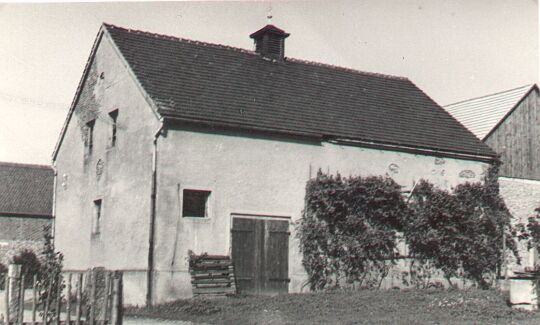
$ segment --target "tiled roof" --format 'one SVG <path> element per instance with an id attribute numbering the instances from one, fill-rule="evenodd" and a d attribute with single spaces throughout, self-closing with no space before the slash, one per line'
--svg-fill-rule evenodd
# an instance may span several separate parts
<path id="1" fill-rule="evenodd" d="M 11 214 L 35 216 L 52 216 L 53 194 L 54 173 L 52 168 L 48 166 L 21 164 L 0 162 L 0 214 Z"/>
<path id="2" fill-rule="evenodd" d="M 467 100 L 444 106 L 445 109 L 480 139 L 483 140 L 492 130 L 520 101 L 529 91 L 535 85 L 527 85 L 521 87 L 480 97 Z"/>
<path id="3" fill-rule="evenodd" d="M 241 49 L 126 29 L 110 25 L 104 25 L 142 86 L 156 104 L 159 112 L 166 120 L 171 119 L 288 133 L 294 133 L 334 138 L 343 138 L 433 150 L 491 157 L 495 154 L 408 79 L 360 71 L 288 58 L 281 62 L 264 59 L 257 53 Z"/>

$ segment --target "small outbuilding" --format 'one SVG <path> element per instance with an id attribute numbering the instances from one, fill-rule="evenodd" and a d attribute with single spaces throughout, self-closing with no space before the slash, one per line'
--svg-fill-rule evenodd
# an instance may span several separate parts
<path id="1" fill-rule="evenodd" d="M 48 166 L 0 162 L 0 263 L 7 265 L 12 257 L 25 249 L 32 250 L 37 256 L 43 249 L 44 229 L 51 226 L 53 214 L 53 193 L 54 173 L 52 167 Z"/>

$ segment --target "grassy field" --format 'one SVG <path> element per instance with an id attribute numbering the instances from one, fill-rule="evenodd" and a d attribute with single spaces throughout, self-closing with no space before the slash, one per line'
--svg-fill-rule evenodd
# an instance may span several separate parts
<path id="1" fill-rule="evenodd" d="M 468 290 L 464 291 L 452 290 L 391 290 L 387 291 L 365 290 L 361 291 L 335 291 L 305 294 L 295 294 L 273 297 L 258 297 L 248 296 L 207 300 L 198 299 L 182 300 L 157 306 L 151 309 L 130 307 L 126 309 L 126 315 L 192 321 L 196 323 L 219 324 L 427 324 L 540 324 L 540 312 L 513 311 L 507 304 L 507 297 L 494 290 Z"/>

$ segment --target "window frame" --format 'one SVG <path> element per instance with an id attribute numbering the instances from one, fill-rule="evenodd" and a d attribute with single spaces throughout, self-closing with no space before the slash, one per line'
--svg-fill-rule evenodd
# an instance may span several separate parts
<path id="1" fill-rule="evenodd" d="M 117 126 L 119 113 L 119 109 L 114 109 L 108 113 L 108 115 L 112 123 L 111 126 L 111 136 L 109 144 L 110 147 L 116 147 L 117 141 L 118 140 L 117 135 L 117 130 L 118 130 Z"/>
<path id="2" fill-rule="evenodd" d="M 93 201 L 92 223 L 91 233 L 92 237 L 99 237 L 101 233 L 103 216 L 103 199 L 99 198 L 94 200 Z"/>
<path id="3" fill-rule="evenodd" d="M 96 118 L 87 122 L 86 123 L 86 142 L 85 140 L 86 155 L 91 155 L 93 150 L 94 144 L 94 131 L 96 122 Z"/>
<path id="4" fill-rule="evenodd" d="M 213 205 L 214 191 L 206 187 L 187 186 L 179 189 L 181 197 L 180 211 L 180 217 L 184 220 L 207 220 L 211 219 L 213 210 Z M 205 207 L 205 211 L 204 216 L 187 215 L 184 213 L 185 209 L 184 206 L 186 202 L 186 191 L 199 192 L 206 192 Z"/>

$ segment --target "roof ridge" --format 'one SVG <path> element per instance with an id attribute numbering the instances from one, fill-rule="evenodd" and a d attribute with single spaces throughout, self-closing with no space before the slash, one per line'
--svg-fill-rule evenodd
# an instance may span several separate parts
<path id="1" fill-rule="evenodd" d="M 126 28 L 106 23 L 102 24 L 108 28 L 123 30 L 130 33 L 141 34 L 149 36 L 152 36 L 164 39 L 176 41 L 183 41 L 187 43 L 191 43 L 200 45 L 232 50 L 248 54 L 252 54 L 257 55 L 257 53 L 253 51 L 227 45 L 220 44 L 201 41 L 180 37 L 145 31 L 134 29 Z"/>
<path id="2" fill-rule="evenodd" d="M 104 27 L 122 30 L 130 33 L 141 34 L 156 37 L 163 39 L 177 41 L 181 41 L 189 43 L 218 48 L 237 51 L 237 52 L 259 56 L 259 54 L 254 51 L 222 44 L 199 41 L 181 37 L 173 36 L 145 31 L 117 26 L 112 24 L 103 23 Z M 389 79 L 398 80 L 409 80 L 407 77 L 391 75 L 379 73 L 365 71 L 331 64 L 301 59 L 286 57 L 284 61 L 289 62 L 307 64 L 314 66 L 324 67 L 342 71 Z"/>
<path id="3" fill-rule="evenodd" d="M 444 105 L 445 108 L 451 106 L 471 101 L 489 97 L 513 91 L 524 88 L 531 88 L 535 85 L 533 84 L 528 84 L 522 86 L 502 91 L 492 93 L 480 96 L 467 99 L 452 103 Z"/>
<path id="4" fill-rule="evenodd" d="M 371 76 L 379 77 L 388 79 L 399 80 L 409 80 L 407 77 L 391 75 L 379 73 L 365 71 L 346 67 L 330 64 L 313 61 L 301 59 L 291 58 L 286 58 L 286 61 L 291 62 L 302 63 L 311 65 L 316 66 L 325 67 L 334 69 L 344 71 L 361 74 Z"/>
<path id="5" fill-rule="evenodd" d="M 48 165 L 44 165 L 34 164 L 24 163 L 8 162 L 0 161 L 0 167 L 3 166 L 19 167 L 24 168 L 28 168 L 47 169 L 53 169 L 52 166 Z"/>

